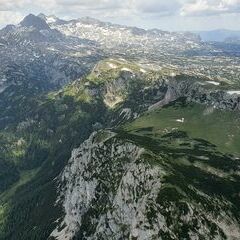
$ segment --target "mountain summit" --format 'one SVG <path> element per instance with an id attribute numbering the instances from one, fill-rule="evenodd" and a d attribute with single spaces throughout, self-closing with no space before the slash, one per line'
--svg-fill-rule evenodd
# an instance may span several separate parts
<path id="1" fill-rule="evenodd" d="M 39 30 L 43 30 L 50 29 L 50 28 L 46 22 L 46 21 L 39 17 L 32 14 L 30 14 L 24 18 L 20 23 L 21 26 L 24 27 L 33 27 Z"/>

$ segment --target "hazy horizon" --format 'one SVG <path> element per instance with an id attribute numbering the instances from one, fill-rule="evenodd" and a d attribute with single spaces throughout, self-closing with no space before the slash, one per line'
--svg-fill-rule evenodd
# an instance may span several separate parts
<path id="1" fill-rule="evenodd" d="M 37 15 L 41 13 L 48 15 L 55 15 L 60 18 L 67 20 L 85 17 L 90 17 L 109 22 L 148 29 L 155 28 L 171 31 L 204 31 L 220 29 L 236 30 L 240 30 L 240 0 L 172 0 L 166 1 L 160 0 L 151 0 L 147 1 L 139 0 L 114 0 L 92 0 L 88 1 L 84 0 L 76 1 L 78 0 L 41 0 L 33 3 L 29 0 L 0 0 L 0 26 L 1 28 L 8 24 L 16 24 L 21 21 L 24 17 L 30 13 Z"/>

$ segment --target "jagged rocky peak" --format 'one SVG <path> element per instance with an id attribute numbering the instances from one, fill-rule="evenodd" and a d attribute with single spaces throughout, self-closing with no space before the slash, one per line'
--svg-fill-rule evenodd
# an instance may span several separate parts
<path id="1" fill-rule="evenodd" d="M 34 14 L 30 14 L 24 18 L 20 23 L 21 26 L 24 27 L 33 27 L 39 30 L 45 30 L 50 29 L 49 25 L 46 22 L 46 21 L 38 16 L 32 15 Z"/>
<path id="2" fill-rule="evenodd" d="M 41 13 L 36 16 L 42 19 L 47 22 L 47 16 L 43 13 Z"/>

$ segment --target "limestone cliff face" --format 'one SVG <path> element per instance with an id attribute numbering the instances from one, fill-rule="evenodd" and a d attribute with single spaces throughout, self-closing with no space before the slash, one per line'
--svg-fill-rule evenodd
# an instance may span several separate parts
<path id="1" fill-rule="evenodd" d="M 93 238 L 98 231 L 103 233 L 102 231 L 106 224 L 105 220 L 111 213 L 114 208 L 118 208 L 117 205 L 121 205 L 123 208 L 118 220 L 122 221 L 125 215 L 131 214 L 122 201 L 130 200 L 134 189 L 138 184 L 133 184 L 137 181 L 141 181 L 141 174 L 145 170 L 135 163 L 141 154 L 141 149 L 130 143 L 125 143 L 113 138 L 114 134 L 110 132 L 104 132 L 102 133 L 93 133 L 91 137 L 77 149 L 73 151 L 71 158 L 61 177 L 61 181 L 62 185 L 60 189 L 60 193 L 64 199 L 63 204 L 66 214 L 62 224 L 63 228 L 60 232 L 55 231 L 52 235 L 59 237 L 64 236 L 68 239 L 71 239 L 78 233 L 82 234 L 82 238 L 86 233 Z M 117 229 L 120 225 L 112 219 L 108 224 L 113 225 L 110 227 Z M 112 234 L 107 232 L 103 234 Z M 137 175 L 136 169 L 139 171 Z M 127 186 L 132 187 L 127 189 Z M 131 222 L 131 216 L 128 216 L 130 219 Z M 117 230 L 121 232 L 122 229 Z M 135 195 L 137 193 L 135 189 Z M 103 139 L 98 139 L 103 137 Z"/>
<path id="2" fill-rule="evenodd" d="M 144 75 L 140 76 L 133 73 L 125 74 L 110 83 L 107 83 L 104 90 L 105 101 L 109 103 L 112 96 L 112 105 L 123 103 L 122 104 L 128 108 L 130 107 L 133 111 L 139 113 L 148 109 L 153 110 L 157 108 L 162 107 L 167 104 L 182 97 L 186 98 L 188 102 L 193 102 L 213 106 L 216 108 L 226 110 L 240 110 L 240 91 L 230 91 L 227 87 L 226 89 L 218 87 L 211 86 L 211 82 L 202 79 L 194 78 L 189 76 L 181 75 L 174 77 L 161 77 L 150 83 L 147 78 L 144 77 Z M 134 99 L 134 101 L 130 100 Z"/>
<path id="3" fill-rule="evenodd" d="M 194 81 L 191 79 L 186 78 L 185 80 L 171 79 L 164 83 L 167 90 L 162 93 L 165 93 L 164 98 L 150 106 L 148 110 L 153 110 L 157 108 L 161 107 L 181 97 L 186 97 L 189 102 L 193 102 L 213 106 L 219 109 L 228 110 L 240 110 L 240 95 L 238 91 L 231 91 L 223 90 L 216 88 L 211 88 L 207 86 L 202 82 Z"/>
<path id="4" fill-rule="evenodd" d="M 181 161 L 177 159 L 171 159 L 171 155 L 161 154 L 156 154 L 146 148 L 141 147 L 133 141 L 121 138 L 117 134 L 107 131 L 100 131 L 92 134 L 90 138 L 77 149 L 73 151 L 72 156 L 59 179 L 59 195 L 58 204 L 62 204 L 65 214 L 64 218 L 59 222 L 59 226 L 52 232 L 51 237 L 55 239 L 87 239 L 91 240 L 106 239 L 136 239 L 140 240 L 169 239 L 239 239 L 240 231 L 237 220 L 231 212 L 231 205 L 228 201 L 213 195 L 208 195 L 200 188 L 194 186 L 196 179 L 188 180 L 186 185 L 184 178 L 180 178 L 176 181 L 172 180 L 181 173 L 170 161 Z M 229 209 L 227 216 L 220 208 Z"/>

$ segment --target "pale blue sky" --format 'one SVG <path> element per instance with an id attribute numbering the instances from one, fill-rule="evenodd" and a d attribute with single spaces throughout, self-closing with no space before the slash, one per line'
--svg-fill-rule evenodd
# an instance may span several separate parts
<path id="1" fill-rule="evenodd" d="M 54 14 L 61 18 L 68 19 L 76 18 L 84 16 L 88 16 L 97 18 L 101 20 L 147 28 L 157 28 L 165 30 L 206 30 L 223 28 L 228 29 L 240 30 L 240 0 L 40 0 L 36 1 L 28 0 L 0 0 L 0 27 L 10 23 L 16 24 L 26 15 L 30 13 L 37 14 L 41 12 L 47 14 Z"/>

